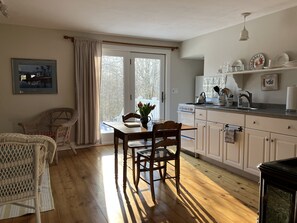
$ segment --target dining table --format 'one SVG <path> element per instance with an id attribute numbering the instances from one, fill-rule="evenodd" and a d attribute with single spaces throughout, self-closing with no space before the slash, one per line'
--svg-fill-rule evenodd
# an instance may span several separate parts
<path id="1" fill-rule="evenodd" d="M 129 123 L 120 122 L 104 121 L 103 123 L 108 126 L 114 129 L 114 140 L 115 172 L 115 181 L 118 186 L 118 155 L 119 139 L 123 140 L 122 141 L 123 153 L 123 189 L 124 193 L 126 191 L 127 177 L 127 160 L 128 142 L 131 140 L 139 140 L 148 139 L 152 138 L 152 134 L 153 124 L 148 125 L 148 128 L 143 128 L 139 122 L 127 122 Z M 197 128 L 195 127 L 182 124 L 181 131 L 191 130 L 195 130 Z"/>

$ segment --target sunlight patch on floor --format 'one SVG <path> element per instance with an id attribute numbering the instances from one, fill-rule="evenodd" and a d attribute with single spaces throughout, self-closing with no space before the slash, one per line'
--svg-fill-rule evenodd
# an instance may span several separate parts
<path id="1" fill-rule="evenodd" d="M 112 163 L 114 163 L 114 155 L 103 156 L 101 161 L 103 178 L 104 190 L 106 206 L 106 210 L 107 216 L 109 222 L 118 222 L 120 218 L 126 222 L 137 222 L 141 219 L 144 220 L 147 216 L 146 212 L 140 197 L 135 188 L 133 181 L 132 175 L 132 171 L 128 166 L 127 171 L 127 183 L 126 196 L 123 192 L 122 176 L 123 170 L 122 165 L 122 154 L 119 154 L 118 159 L 118 189 L 116 186 L 115 181 L 114 168 L 110 168 Z M 139 204 L 136 206 L 131 206 L 130 202 Z M 148 204 L 152 205 L 150 202 Z"/>
<path id="2" fill-rule="evenodd" d="M 118 211 L 121 210 L 121 209 L 116 191 L 115 184 L 114 172 L 114 168 L 111 168 L 110 162 L 111 163 L 115 162 L 114 161 L 114 155 L 104 155 L 106 156 L 102 156 L 102 160 L 97 162 L 101 162 L 102 174 L 104 189 L 105 201 L 107 217 L 109 222 L 115 222 L 122 217 L 120 212 Z"/>

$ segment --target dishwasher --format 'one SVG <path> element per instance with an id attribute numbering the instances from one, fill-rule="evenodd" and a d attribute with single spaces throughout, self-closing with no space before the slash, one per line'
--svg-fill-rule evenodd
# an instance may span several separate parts
<path id="1" fill-rule="evenodd" d="M 178 107 L 178 122 L 189 126 L 195 127 L 195 105 L 193 104 L 179 104 Z M 191 155 L 195 156 L 196 150 L 196 130 L 189 130 L 185 131 L 181 131 L 181 147 L 182 151 L 188 152 Z"/>

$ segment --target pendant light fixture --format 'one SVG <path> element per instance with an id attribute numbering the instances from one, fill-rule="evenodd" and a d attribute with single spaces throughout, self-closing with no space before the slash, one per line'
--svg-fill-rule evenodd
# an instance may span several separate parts
<path id="1" fill-rule="evenodd" d="M 0 0 L 0 12 L 4 15 L 2 16 L 8 17 L 8 12 L 7 10 L 8 8 L 6 4 L 3 4 L 5 3 L 1 0 Z"/>
<path id="2" fill-rule="evenodd" d="M 238 40 L 242 41 L 245 41 L 249 39 L 249 35 L 248 32 L 245 27 L 246 17 L 250 15 L 252 13 L 248 12 L 244 12 L 246 13 L 242 13 L 242 15 L 244 18 L 244 27 L 240 34 L 240 39 Z"/>

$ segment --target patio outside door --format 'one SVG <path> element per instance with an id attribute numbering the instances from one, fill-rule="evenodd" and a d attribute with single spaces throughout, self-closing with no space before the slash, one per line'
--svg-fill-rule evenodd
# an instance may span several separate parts
<path id="1" fill-rule="evenodd" d="M 152 113 L 152 119 L 164 119 L 164 73 L 164 64 L 165 56 L 157 54 L 149 54 L 108 50 L 103 50 L 100 95 L 100 123 L 101 133 L 104 134 L 112 133 L 114 131 L 101 123 L 104 121 L 121 121 L 121 116 L 126 113 L 136 111 L 138 102 L 155 104 L 156 106 Z M 105 134 L 103 141 L 106 136 Z M 109 138 L 113 136 L 108 136 Z"/>

